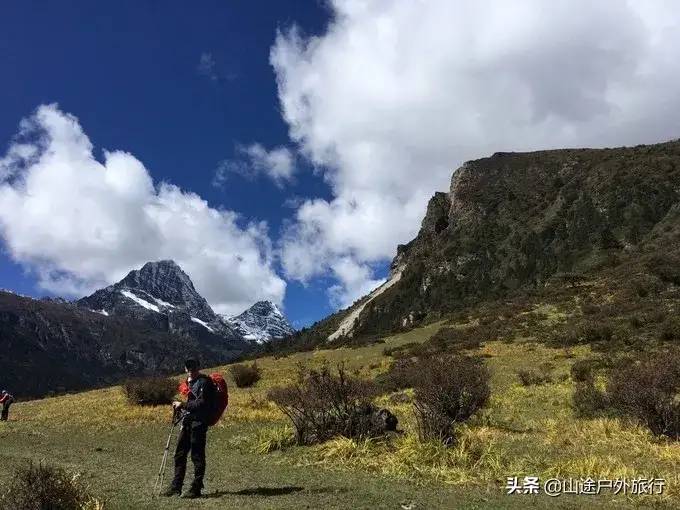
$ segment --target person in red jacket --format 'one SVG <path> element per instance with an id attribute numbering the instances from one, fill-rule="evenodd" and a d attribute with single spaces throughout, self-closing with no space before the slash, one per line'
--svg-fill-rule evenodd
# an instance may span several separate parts
<path id="1" fill-rule="evenodd" d="M 0 404 L 2 404 L 2 410 L 0 416 L 0 421 L 7 421 L 8 419 L 9 408 L 14 401 L 14 397 L 5 390 L 0 393 Z"/>

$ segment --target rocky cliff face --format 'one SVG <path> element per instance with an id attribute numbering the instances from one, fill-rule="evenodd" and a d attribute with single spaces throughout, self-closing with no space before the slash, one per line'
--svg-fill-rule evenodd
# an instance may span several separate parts
<path id="1" fill-rule="evenodd" d="M 527 286 L 540 287 L 556 273 L 597 271 L 599 267 L 618 257 L 635 257 L 646 249 L 650 233 L 680 206 L 680 141 L 631 148 L 560 150 L 525 153 L 497 153 L 491 157 L 469 162 L 454 172 L 449 191 L 436 193 L 429 204 L 418 236 L 408 244 L 399 246 L 392 268 L 403 272 L 399 282 L 368 304 L 357 319 L 352 335 L 382 334 L 410 326 L 424 318 L 433 318 L 466 305 L 506 294 Z"/>
<path id="2" fill-rule="evenodd" d="M 253 342 L 260 344 L 269 341 L 286 337 L 294 333 L 294 330 L 278 307 L 274 304 L 268 301 L 261 301 L 256 303 L 250 308 L 238 316 L 230 317 L 224 317 L 224 320 L 233 327 L 246 341 Z"/>

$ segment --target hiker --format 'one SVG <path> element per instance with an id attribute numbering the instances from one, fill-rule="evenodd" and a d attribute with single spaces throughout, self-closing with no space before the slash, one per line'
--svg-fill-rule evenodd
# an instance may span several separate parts
<path id="1" fill-rule="evenodd" d="M 2 404 L 2 410 L 0 416 L 0 421 L 7 421 L 8 419 L 9 408 L 14 401 L 14 397 L 5 390 L 0 393 L 0 404 Z"/>
<path id="2" fill-rule="evenodd" d="M 185 413 L 182 423 L 174 457 L 175 469 L 174 478 L 170 486 L 163 494 L 168 497 L 181 494 L 184 498 L 200 498 L 203 487 L 203 479 L 206 465 L 205 456 L 206 439 L 208 427 L 210 425 L 217 399 L 216 388 L 211 378 L 199 372 L 199 362 L 194 359 L 190 359 L 185 362 L 185 371 L 188 375 L 187 383 L 188 387 L 187 402 L 174 401 L 172 405 L 175 412 Z M 182 488 L 186 471 L 187 457 L 190 451 L 194 468 L 194 478 L 189 490 L 182 494 Z"/>

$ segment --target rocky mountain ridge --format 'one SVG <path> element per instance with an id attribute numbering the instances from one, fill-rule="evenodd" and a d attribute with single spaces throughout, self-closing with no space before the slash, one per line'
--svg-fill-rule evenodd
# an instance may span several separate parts
<path id="1" fill-rule="evenodd" d="M 652 235 L 670 227 L 669 219 L 680 210 L 680 140 L 657 144 L 608 149 L 567 149 L 520 153 L 500 153 L 464 164 L 453 173 L 449 191 L 435 193 L 429 202 L 418 235 L 411 242 L 399 246 L 392 264 L 391 280 L 399 273 L 399 280 L 375 297 L 361 300 L 349 309 L 338 312 L 298 335 L 297 343 L 307 346 L 328 339 L 341 342 L 348 337 L 374 337 L 410 328 L 422 321 L 430 321 L 483 301 L 500 298 L 521 290 L 543 288 L 557 275 L 568 273 L 593 273 L 625 259 L 640 259 L 653 250 Z M 353 314 L 352 327 L 342 328 L 344 320 Z"/>
<path id="2" fill-rule="evenodd" d="M 22 398 L 43 395 L 47 393 L 68 391 L 115 383 L 126 377 L 148 374 L 175 373 L 187 357 L 199 356 L 207 364 L 217 364 L 241 355 L 243 349 L 233 345 L 226 345 L 221 339 L 214 337 L 196 337 L 156 329 L 142 320 L 123 316 L 107 316 L 67 302 L 31 298 L 0 291 L 0 344 L 4 353 L 0 358 L 0 373 Z"/>
<path id="3" fill-rule="evenodd" d="M 174 261 L 147 262 L 141 269 L 132 271 L 120 281 L 72 303 L 60 298 L 35 299 L 0 290 L 0 343 L 3 347 L 3 355 L 0 359 L 0 373 L 16 382 L 23 396 L 40 395 L 50 391 L 65 391 L 113 383 L 124 377 L 177 371 L 184 359 L 197 356 L 206 365 L 215 365 L 227 362 L 248 352 L 260 344 L 287 335 L 293 330 L 276 306 L 267 302 L 259 302 L 238 317 L 226 319 L 216 314 L 207 302 L 196 290 L 188 276 Z"/>
<path id="4" fill-rule="evenodd" d="M 216 336 L 229 343 L 257 344 L 290 335 L 294 330 L 276 305 L 267 301 L 258 302 L 238 316 L 230 317 L 216 314 L 205 299 L 196 291 L 189 277 L 172 259 L 146 263 L 141 269 L 132 271 L 119 282 L 77 301 L 77 305 L 103 314 L 130 317 L 144 321 L 160 330 L 194 336 L 198 338 L 208 335 Z"/>

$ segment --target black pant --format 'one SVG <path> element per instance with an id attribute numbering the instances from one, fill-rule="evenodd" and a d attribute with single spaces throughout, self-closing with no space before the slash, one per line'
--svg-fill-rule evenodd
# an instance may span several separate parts
<path id="1" fill-rule="evenodd" d="M 187 422 L 181 428 L 174 457 L 175 467 L 175 473 L 172 485 L 175 488 L 181 490 L 184 480 L 186 470 L 187 456 L 191 451 L 191 457 L 194 468 L 194 479 L 192 483 L 192 489 L 199 491 L 203 489 L 203 479 L 206 467 L 205 454 L 207 431 L 207 425 L 199 422 Z"/>
<path id="2" fill-rule="evenodd" d="M 0 417 L 0 421 L 6 421 L 8 420 L 8 416 L 9 410 L 11 404 L 7 403 L 4 403 L 2 409 L 1 415 Z"/>

